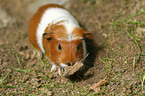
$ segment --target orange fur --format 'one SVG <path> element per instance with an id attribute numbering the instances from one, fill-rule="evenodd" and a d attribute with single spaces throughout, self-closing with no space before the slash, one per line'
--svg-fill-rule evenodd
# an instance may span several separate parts
<path id="1" fill-rule="evenodd" d="M 87 39 L 91 39 L 92 37 L 92 33 L 89 32 L 84 30 L 81 28 L 75 28 L 73 32 L 71 33 L 74 34 L 76 35 L 74 36 L 80 37 L 84 37 L 84 40 L 86 38 Z"/>

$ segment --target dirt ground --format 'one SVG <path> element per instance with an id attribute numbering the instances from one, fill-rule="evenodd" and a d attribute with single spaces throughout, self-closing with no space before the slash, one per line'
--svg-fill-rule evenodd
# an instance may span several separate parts
<path id="1" fill-rule="evenodd" d="M 111 96 L 113 95 L 117 96 L 130 95 L 145 95 L 145 34 L 145 1 L 143 0 L 137 1 L 139 0 L 72 0 L 68 3 L 64 5 L 76 18 L 79 22 L 82 27 L 88 31 L 93 33 L 93 42 L 87 41 L 88 50 L 91 54 L 85 62 L 85 71 L 83 75 L 76 74 L 70 78 L 66 78 L 59 76 L 55 73 L 51 74 L 50 71 L 51 66 L 49 65 L 47 61 L 40 60 L 36 57 L 32 59 L 33 50 L 29 43 L 28 38 L 28 32 L 29 20 L 32 15 L 27 10 L 29 5 L 35 2 L 35 0 L 26 0 L 22 1 L 18 0 L 12 1 L 14 0 L 5 0 L 0 2 L 0 12 L 4 14 L 0 16 L 6 18 L 6 20 L 0 19 L 0 94 L 5 96 L 14 95 L 27 95 L 49 95 L 56 96 L 61 95 L 66 96 L 70 95 L 74 96 L 79 95 L 107 95 Z M 100 92 L 97 93 L 90 89 L 91 85 L 98 82 L 106 77 L 107 75 L 106 83 L 101 86 Z"/>

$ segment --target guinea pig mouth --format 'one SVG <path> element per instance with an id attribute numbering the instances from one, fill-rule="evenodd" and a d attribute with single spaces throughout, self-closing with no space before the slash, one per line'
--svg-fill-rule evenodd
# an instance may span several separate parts
<path id="1" fill-rule="evenodd" d="M 64 63 L 66 64 L 62 63 L 61 62 L 60 67 L 64 68 L 68 66 L 73 66 L 78 63 L 82 63 L 82 62 L 86 57 L 87 59 L 87 57 L 89 54 L 90 53 L 86 54 L 86 56 L 84 58 L 73 63 Z"/>
<path id="2" fill-rule="evenodd" d="M 78 61 L 74 63 L 66 63 L 67 66 L 71 66 L 75 65 Z"/>
<path id="3" fill-rule="evenodd" d="M 72 64 L 71 63 L 67 63 L 67 66 L 71 66 Z"/>
<path id="4" fill-rule="evenodd" d="M 84 59 L 86 59 L 89 54 L 90 53 L 86 54 L 85 58 L 84 56 L 81 60 L 79 60 L 72 64 L 73 63 L 66 63 L 67 66 L 73 66 L 79 63 L 82 63 Z"/>
<path id="5" fill-rule="evenodd" d="M 60 67 L 64 68 L 68 66 L 73 66 L 79 62 L 81 61 L 76 61 L 76 62 L 72 64 L 73 63 L 64 63 L 66 64 L 62 63 L 61 62 Z"/>

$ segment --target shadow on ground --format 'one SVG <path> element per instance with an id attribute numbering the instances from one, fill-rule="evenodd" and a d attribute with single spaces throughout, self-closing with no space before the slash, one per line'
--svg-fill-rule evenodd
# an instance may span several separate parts
<path id="1" fill-rule="evenodd" d="M 86 42 L 87 53 L 90 54 L 88 56 L 83 62 L 84 65 L 83 68 L 82 68 L 77 72 L 68 78 L 73 82 L 79 82 L 83 80 L 86 80 L 92 77 L 93 77 L 94 74 L 91 73 L 86 75 L 85 74 L 88 70 L 94 66 L 95 60 L 97 56 L 99 51 L 103 50 L 103 46 L 99 46 L 95 43 L 94 39 L 87 39 L 85 40 Z"/>

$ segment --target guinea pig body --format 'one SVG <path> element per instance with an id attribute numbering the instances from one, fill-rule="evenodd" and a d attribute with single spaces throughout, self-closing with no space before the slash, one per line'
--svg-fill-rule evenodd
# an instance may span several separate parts
<path id="1" fill-rule="evenodd" d="M 81 60 L 86 54 L 86 49 L 85 38 L 90 39 L 90 37 L 91 33 L 83 30 L 79 25 L 77 21 L 66 9 L 59 5 L 53 4 L 50 4 L 40 7 L 38 10 L 34 15 L 30 21 L 29 30 L 29 38 L 30 42 L 37 51 L 40 52 L 45 53 L 52 65 L 51 71 L 55 70 L 57 67 L 60 75 L 61 73 L 61 69 L 65 67 L 66 66 L 70 66 L 75 64 Z"/>

